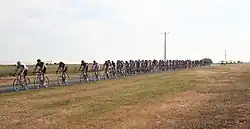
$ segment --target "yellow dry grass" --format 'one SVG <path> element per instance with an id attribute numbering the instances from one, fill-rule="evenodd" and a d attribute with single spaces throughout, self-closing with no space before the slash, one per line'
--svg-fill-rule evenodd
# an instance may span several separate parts
<path id="1" fill-rule="evenodd" d="M 189 128 L 230 128 L 234 129 L 241 128 L 250 128 L 250 65 L 229 65 L 227 66 L 213 67 L 207 68 L 186 70 L 169 73 L 165 73 L 132 77 L 121 80 L 103 81 L 91 84 L 68 87 L 58 87 L 54 89 L 45 89 L 37 91 L 29 91 L 16 93 L 0 94 L 0 128 L 16 129 L 53 128 L 58 129 L 62 128 L 75 129 L 97 129 L 101 128 L 112 129 L 163 129 L 168 128 L 172 129 Z"/>

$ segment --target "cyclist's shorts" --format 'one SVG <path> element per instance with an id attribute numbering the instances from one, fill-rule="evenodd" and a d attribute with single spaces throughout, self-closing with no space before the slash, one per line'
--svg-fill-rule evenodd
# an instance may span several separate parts
<path id="1" fill-rule="evenodd" d="M 18 71 L 18 76 L 19 74 L 20 76 L 23 71 L 23 75 L 26 76 L 27 76 L 28 72 L 28 70 L 24 70 L 19 72 Z"/>
<path id="2" fill-rule="evenodd" d="M 28 74 L 28 70 L 24 70 L 23 74 L 25 75 L 23 76 L 27 76 Z"/>
<path id="3" fill-rule="evenodd" d="M 63 72 L 67 72 L 67 66 L 66 66 Z"/>

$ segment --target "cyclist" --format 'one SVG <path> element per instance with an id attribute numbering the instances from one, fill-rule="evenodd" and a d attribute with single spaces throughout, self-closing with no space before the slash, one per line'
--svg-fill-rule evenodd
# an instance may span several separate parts
<path id="1" fill-rule="evenodd" d="M 128 61 L 125 61 L 125 74 L 128 75 L 130 74 L 130 65 Z"/>
<path id="2" fill-rule="evenodd" d="M 117 65 L 117 73 L 119 73 L 123 76 L 124 76 L 123 71 L 123 64 L 121 60 L 117 60 L 116 67 Z"/>
<path id="3" fill-rule="evenodd" d="M 111 72 L 114 77 L 115 75 L 116 77 L 116 63 L 113 61 L 111 61 L 111 67 L 112 65 Z"/>
<path id="4" fill-rule="evenodd" d="M 66 80 L 67 70 L 67 65 L 65 63 L 61 62 L 60 62 L 57 70 L 56 73 L 58 73 L 59 69 L 61 73 L 62 71 L 62 78 L 63 80 L 62 81 L 66 84 L 67 84 Z"/>
<path id="5" fill-rule="evenodd" d="M 92 69 L 94 71 L 96 79 L 99 79 L 99 72 L 100 66 L 94 59 Z"/>
<path id="6" fill-rule="evenodd" d="M 135 61 L 136 69 L 136 71 L 139 75 L 140 73 L 140 64 L 141 66 L 140 61 L 139 59 Z"/>
<path id="7" fill-rule="evenodd" d="M 107 78 L 109 78 L 109 66 L 110 68 L 109 63 L 110 62 L 106 61 L 105 62 L 103 66 L 104 72 L 105 73 Z"/>
<path id="8" fill-rule="evenodd" d="M 44 62 L 43 62 L 39 59 L 37 59 L 37 63 L 33 72 L 34 74 L 37 69 L 38 66 L 39 68 L 39 72 L 41 73 L 43 80 L 41 81 L 44 81 L 44 75 L 46 72 L 47 68 Z"/>
<path id="9" fill-rule="evenodd" d="M 82 60 L 81 63 L 80 67 L 78 71 L 80 71 L 81 70 L 86 78 L 88 75 L 88 63 L 84 62 L 84 60 Z"/>
<path id="10" fill-rule="evenodd" d="M 18 72 L 18 75 L 20 75 L 23 76 L 25 81 L 26 81 L 26 78 L 28 73 L 28 67 L 24 63 L 22 63 L 19 61 L 17 62 L 17 67 L 15 72 L 13 76 L 15 76 L 17 73 Z M 19 69 L 21 70 L 18 72 Z M 26 82 L 25 83 L 26 83 Z"/>

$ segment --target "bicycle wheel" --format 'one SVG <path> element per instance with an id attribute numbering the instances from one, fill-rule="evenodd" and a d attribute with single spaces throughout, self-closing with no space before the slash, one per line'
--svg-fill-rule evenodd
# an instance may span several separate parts
<path id="1" fill-rule="evenodd" d="M 39 77 L 35 77 L 34 80 L 34 88 L 35 86 L 38 90 L 40 87 L 41 83 Z"/>
<path id="2" fill-rule="evenodd" d="M 20 91 L 21 89 L 28 90 L 27 86 L 25 84 L 21 84 L 19 79 L 15 79 L 13 82 L 13 90 L 16 91 Z"/>
<path id="3" fill-rule="evenodd" d="M 29 78 L 27 76 L 25 84 L 28 91 L 29 87 L 30 85 L 31 87 L 31 83 Z"/>
<path id="4" fill-rule="evenodd" d="M 88 82 L 89 81 L 89 77 L 85 75 L 80 75 L 80 81 L 81 83 Z"/>
<path id="5" fill-rule="evenodd" d="M 49 78 L 46 76 L 44 76 L 44 78 L 43 87 L 47 88 L 49 85 Z"/>
<path id="6" fill-rule="evenodd" d="M 19 79 L 15 79 L 13 82 L 13 90 L 15 91 L 19 91 L 21 87 L 19 83 L 20 82 Z"/>
<path id="7" fill-rule="evenodd" d="M 58 85 L 63 85 L 64 81 L 63 83 L 63 77 L 62 76 L 58 76 L 57 81 Z"/>
<path id="8" fill-rule="evenodd" d="M 27 86 L 31 85 L 31 82 L 29 78 L 27 76 L 26 80 L 26 84 Z"/>
<path id="9" fill-rule="evenodd" d="M 84 77 L 81 73 L 80 78 L 80 83 L 83 83 L 84 81 Z"/>

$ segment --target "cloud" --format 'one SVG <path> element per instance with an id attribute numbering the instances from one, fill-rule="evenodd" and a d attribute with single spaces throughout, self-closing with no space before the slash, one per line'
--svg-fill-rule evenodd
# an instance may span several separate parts
<path id="1" fill-rule="evenodd" d="M 102 61 L 108 58 L 111 59 L 163 58 L 163 37 L 160 33 L 166 31 L 172 32 L 168 37 L 167 53 L 169 58 L 173 59 L 178 58 L 190 58 L 197 59 L 207 56 L 221 60 L 217 55 L 224 49 L 225 43 L 219 45 L 218 43 L 225 42 L 233 44 L 233 41 L 238 42 L 239 33 L 234 39 L 228 39 L 234 34 L 227 30 L 233 30 L 239 32 L 244 32 L 244 36 L 241 35 L 242 43 L 246 43 L 247 37 L 246 31 L 243 24 L 247 24 L 248 19 L 242 20 L 242 26 L 233 26 L 240 22 L 232 20 L 236 17 L 243 18 L 246 14 L 239 13 L 247 10 L 243 0 L 235 5 L 235 2 L 224 0 L 133 0 L 104 0 L 100 1 L 94 0 L 9 0 L 0 2 L 0 47 L 4 48 L 0 54 L 7 53 L 14 51 L 15 53 L 4 56 L 2 60 L 34 60 L 38 57 L 48 60 L 66 60 L 70 62 L 77 62 L 78 60 L 85 59 L 89 61 L 96 60 Z M 234 10 L 234 17 L 229 16 L 230 9 Z M 240 10 L 241 5 L 245 8 Z M 40 49 L 43 53 L 37 52 Z M 24 52 L 25 49 L 30 51 Z M 235 58 L 241 55 L 233 57 Z"/>

